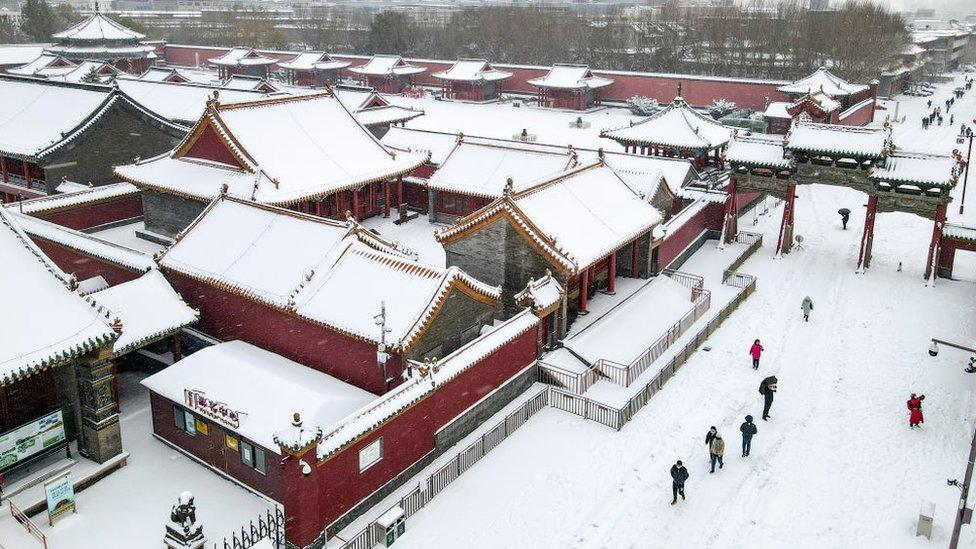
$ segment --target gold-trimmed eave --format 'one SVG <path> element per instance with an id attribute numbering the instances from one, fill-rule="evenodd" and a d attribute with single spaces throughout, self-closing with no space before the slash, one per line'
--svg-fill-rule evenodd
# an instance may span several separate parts
<path id="1" fill-rule="evenodd" d="M 85 356 L 115 341 L 120 337 L 119 333 L 111 332 L 107 335 L 90 338 L 73 346 L 68 350 L 48 355 L 23 368 L 0 377 L 0 387 L 6 386 L 30 377 L 35 374 Z"/>
<path id="2" fill-rule="evenodd" d="M 254 167 L 257 163 L 246 151 L 246 150 L 226 127 L 213 101 L 208 101 L 203 115 L 180 143 L 169 154 L 170 158 L 177 159 L 183 158 L 192 147 L 202 136 L 206 129 L 211 129 L 227 150 L 239 163 L 238 169 L 251 173 L 255 171 Z"/>
<path id="3" fill-rule="evenodd" d="M 466 274 L 458 269 L 454 272 L 449 272 L 444 284 L 435 294 L 416 322 L 407 333 L 406 337 L 397 343 L 397 347 L 401 349 L 404 355 L 408 354 L 423 337 L 438 316 L 449 297 L 454 291 L 458 291 L 474 300 L 492 307 L 496 306 L 500 298 L 500 287 L 497 292 L 488 293 L 482 288 L 478 288 L 473 285 Z"/>

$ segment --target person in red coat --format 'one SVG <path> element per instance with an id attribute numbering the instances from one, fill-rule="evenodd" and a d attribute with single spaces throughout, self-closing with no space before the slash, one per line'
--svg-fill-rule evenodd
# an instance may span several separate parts
<path id="1" fill-rule="evenodd" d="M 764 349 L 760 343 L 760 339 L 756 339 L 750 348 L 749 353 L 752 358 L 753 365 L 753 369 L 758 369 L 761 356 L 762 352 Z"/>
<path id="2" fill-rule="evenodd" d="M 913 393 L 907 403 L 907 407 L 910 413 L 909 420 L 909 424 L 911 428 L 918 427 L 924 420 L 922 409 L 922 402 L 925 398 L 925 395 L 917 396 Z"/>

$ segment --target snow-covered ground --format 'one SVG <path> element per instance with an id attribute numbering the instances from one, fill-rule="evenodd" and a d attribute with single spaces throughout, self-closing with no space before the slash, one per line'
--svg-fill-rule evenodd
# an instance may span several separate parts
<path id="1" fill-rule="evenodd" d="M 669 383 L 619 432 L 561 411 L 545 409 L 409 520 L 406 536 L 397 541 L 398 547 L 689 547 L 921 547 L 946 544 L 959 492 L 944 481 L 962 476 L 974 426 L 974 377 L 961 372 L 968 356 L 945 349 L 936 359 L 926 354 L 930 336 L 968 343 L 976 336 L 974 282 L 938 280 L 934 287 L 926 287 L 921 279 L 932 222 L 906 214 L 884 214 L 877 218 L 873 265 L 865 276 L 853 273 L 863 220 L 855 217 L 846 231 L 840 229 L 837 208 L 861 205 L 865 196 L 848 189 L 819 186 L 798 189 L 797 233 L 805 236 L 803 248 L 778 260 L 771 254 L 781 208 L 775 208 L 754 227 L 744 219 L 743 228 L 764 232 L 767 244 L 739 270 L 758 275 L 758 289 L 707 342 L 711 352 L 698 351 Z M 750 458 L 739 458 L 737 429 L 745 414 L 761 415 L 760 380 L 775 373 L 781 386 L 768 423 L 761 421 Z M 727 436 L 726 468 L 710 476 L 702 437 L 712 424 Z M 681 458 L 689 467 L 688 501 L 670 507 L 670 465 Z M 935 532 L 932 542 L 914 536 L 915 520 L 923 500 L 936 503 Z M 925 393 L 926 424 L 920 431 L 908 430 L 905 402 L 911 392 Z M 757 337 L 767 349 L 758 373 L 749 368 L 748 346 Z M 798 305 L 806 294 L 816 303 L 810 323 L 803 323 Z"/>
<path id="2" fill-rule="evenodd" d="M 135 372 L 123 372 L 120 377 L 122 439 L 124 448 L 130 455 L 127 466 L 113 473 L 77 495 L 77 514 L 66 516 L 50 528 L 43 513 L 32 518 L 47 537 L 49 549 L 126 549 L 160 547 L 171 507 L 181 491 L 190 490 L 196 497 L 198 520 L 211 542 L 218 542 L 272 506 L 271 502 L 242 488 L 153 437 L 147 390 L 138 383 L 147 374 Z M 4 549 L 36 549 L 40 546 L 9 513 L 4 504 L 0 509 L 0 546 Z M 34 501 L 36 490 L 12 498 L 21 508 Z"/>

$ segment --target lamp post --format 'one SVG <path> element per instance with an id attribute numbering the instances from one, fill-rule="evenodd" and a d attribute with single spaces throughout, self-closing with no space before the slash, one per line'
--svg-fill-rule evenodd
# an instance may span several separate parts
<path id="1" fill-rule="evenodd" d="M 957 137 L 956 144 L 963 144 L 968 139 L 969 140 L 964 176 L 964 181 L 959 213 L 961 216 L 964 212 L 965 199 L 968 181 L 968 175 L 969 167 L 973 144 L 974 134 L 972 127 L 968 127 L 964 132 L 960 127 L 960 133 Z M 976 124 L 976 118 L 972 121 L 975 126 Z"/>
<path id="2" fill-rule="evenodd" d="M 377 348 L 377 362 L 382 371 L 384 383 L 387 390 L 389 390 L 391 380 L 388 375 L 387 368 L 387 362 L 390 356 L 386 351 L 386 335 L 393 331 L 385 326 L 386 317 L 385 306 L 385 301 L 381 301 L 381 306 L 380 313 L 374 316 L 374 322 L 380 329 L 380 342 Z"/>

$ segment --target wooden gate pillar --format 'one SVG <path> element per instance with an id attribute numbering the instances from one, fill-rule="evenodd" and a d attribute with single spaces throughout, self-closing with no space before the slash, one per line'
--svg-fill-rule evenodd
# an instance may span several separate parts
<path id="1" fill-rule="evenodd" d="M 938 252 L 942 237 L 942 233 L 946 218 L 947 204 L 943 203 L 937 206 L 933 230 L 933 234 L 929 249 L 924 278 L 929 279 L 932 275 L 938 261 Z"/>
<path id="2" fill-rule="evenodd" d="M 867 269 L 870 265 L 873 241 L 873 233 L 877 209 L 878 199 L 876 195 L 870 195 L 868 201 L 863 233 L 861 241 L 857 269 Z"/>
<path id="3" fill-rule="evenodd" d="M 784 210 L 776 250 L 776 255 L 783 253 L 790 253 L 792 246 L 793 234 L 795 193 L 796 185 L 791 183 L 786 186 Z"/>
<path id="4" fill-rule="evenodd" d="M 737 206 L 737 183 L 735 177 L 731 177 L 727 191 L 728 195 L 726 200 L 722 232 L 722 242 L 728 244 L 733 242 L 738 231 L 737 222 L 738 217 Z"/>

